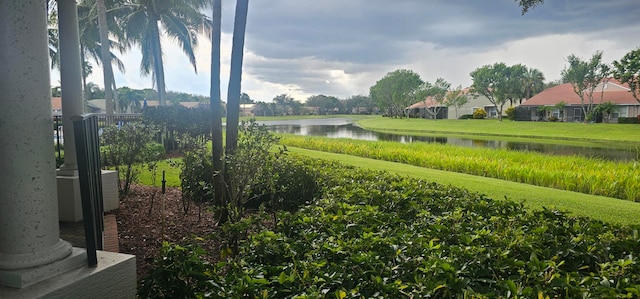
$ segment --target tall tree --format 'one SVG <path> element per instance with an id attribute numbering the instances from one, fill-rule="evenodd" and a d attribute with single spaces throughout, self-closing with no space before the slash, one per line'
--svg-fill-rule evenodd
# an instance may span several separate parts
<path id="1" fill-rule="evenodd" d="M 223 143 L 222 108 L 220 84 L 221 28 L 221 0 L 213 0 L 213 6 L 211 40 L 212 44 L 211 51 L 210 105 L 210 109 L 212 118 L 212 157 L 214 193 L 214 203 L 218 206 L 224 206 L 224 195 L 226 190 L 223 175 L 224 171 L 223 150 Z"/>
<path id="2" fill-rule="evenodd" d="M 368 96 L 362 95 L 354 95 L 345 100 L 345 108 L 347 113 L 350 114 L 356 113 L 354 114 L 366 113 L 370 114 L 373 113 L 374 105 L 372 100 Z"/>
<path id="3" fill-rule="evenodd" d="M 462 89 L 462 88 L 463 87 L 459 86 L 452 90 L 451 90 L 446 94 L 445 99 L 445 104 L 449 107 L 453 106 L 455 110 L 457 120 L 459 117 L 458 112 L 459 108 L 463 106 L 468 103 L 469 99 Z"/>
<path id="4" fill-rule="evenodd" d="M 255 101 L 251 99 L 249 95 L 248 94 L 243 92 L 240 96 L 240 104 L 251 104 L 255 103 Z"/>
<path id="5" fill-rule="evenodd" d="M 594 92 L 598 85 L 605 82 L 610 73 L 610 66 L 602 62 L 603 51 L 596 51 L 589 61 L 583 60 L 579 57 L 573 54 L 568 56 L 567 60 L 569 64 L 561 73 L 564 80 L 572 85 L 574 93 L 580 98 L 583 115 L 587 116 L 589 111 L 594 107 Z M 585 122 L 588 120 L 585 116 Z M 603 83 L 601 87 L 605 87 Z"/>
<path id="6" fill-rule="evenodd" d="M 520 100 L 519 104 L 521 104 L 523 99 L 525 100 L 530 98 L 536 94 L 542 91 L 545 87 L 544 82 L 545 78 L 542 72 L 537 69 L 531 68 L 527 68 L 522 79 L 523 96 Z"/>
<path id="7" fill-rule="evenodd" d="M 333 96 L 319 95 L 313 95 L 308 98 L 306 102 L 306 107 L 313 107 L 317 108 L 320 115 L 327 114 L 331 114 L 341 110 L 341 104 L 340 100 Z"/>
<path id="8" fill-rule="evenodd" d="M 295 102 L 294 98 L 286 94 L 280 94 L 273 98 L 273 103 L 275 103 L 276 110 L 273 112 L 277 115 L 284 115 L 295 114 L 293 110 L 294 110 L 295 106 L 294 102 Z"/>
<path id="9" fill-rule="evenodd" d="M 111 63 L 109 36 L 105 0 L 96 0 L 99 33 L 100 37 L 101 51 L 101 59 L 103 63 L 103 76 L 105 91 L 105 106 L 107 115 L 113 114 L 113 92 L 112 87 L 114 82 L 112 82 L 114 75 Z"/>
<path id="10" fill-rule="evenodd" d="M 117 97 L 119 102 L 119 106 L 121 110 L 118 112 L 125 113 L 129 112 L 134 113 L 139 113 L 142 108 L 142 103 L 144 100 L 144 92 L 141 90 L 135 90 L 128 87 L 121 87 L 117 89 L 118 96 Z"/>
<path id="11" fill-rule="evenodd" d="M 628 52 L 618 61 L 614 61 L 613 64 L 614 68 L 613 73 L 614 78 L 618 80 L 622 83 L 626 83 L 630 86 L 630 91 L 635 99 L 640 103 L 640 48 Z"/>
<path id="12" fill-rule="evenodd" d="M 387 73 L 384 77 L 376 82 L 376 84 L 370 87 L 370 98 L 377 103 L 378 107 L 391 117 L 400 117 L 404 116 L 406 112 L 405 108 L 412 105 L 415 97 L 411 96 L 416 94 L 416 90 L 420 88 L 424 83 L 418 74 L 410 70 L 401 69 Z"/>
<path id="13" fill-rule="evenodd" d="M 232 47 L 230 71 L 227 99 L 226 139 L 225 150 L 225 155 L 233 155 L 237 147 L 239 116 L 239 109 L 241 89 L 244 44 L 248 9 L 248 0 L 237 0 L 236 7 L 232 43 Z"/>
<path id="14" fill-rule="evenodd" d="M 485 96 L 494 106 L 498 115 L 498 119 L 502 121 L 502 111 L 507 99 L 508 92 L 507 91 L 507 78 L 506 74 L 509 68 L 505 63 L 496 63 L 495 64 L 482 66 L 471 72 L 473 83 L 471 87 L 471 91 L 473 94 Z"/>
<path id="15" fill-rule="evenodd" d="M 117 104 L 113 102 L 117 97 L 117 93 L 113 92 L 115 89 L 115 79 L 112 64 L 117 66 L 121 73 L 125 71 L 124 65 L 111 49 L 115 49 L 122 53 L 129 48 L 129 44 L 121 42 L 124 40 L 122 32 L 118 26 L 116 26 L 115 20 L 118 16 L 117 9 L 108 10 L 107 7 L 117 7 L 122 2 L 119 0 L 100 0 L 101 3 L 96 0 L 83 0 L 78 5 L 81 51 L 82 60 L 83 86 L 85 86 L 85 99 L 89 100 L 86 78 L 91 74 L 91 65 L 88 61 L 88 58 L 95 60 L 97 64 L 102 66 L 105 88 L 105 103 L 107 115 L 113 113 L 114 109 Z M 106 6 L 103 8 L 99 7 L 102 5 Z M 113 39 L 109 38 L 111 35 Z"/>
<path id="16" fill-rule="evenodd" d="M 524 88 L 526 73 L 529 69 L 527 67 L 521 64 L 517 64 L 507 67 L 502 74 L 504 77 L 504 84 L 503 88 L 499 89 L 500 94 L 499 96 L 503 97 L 510 102 L 510 106 L 512 107 L 515 101 L 522 102 L 522 100 L 525 96 L 524 94 L 525 90 Z"/>
<path id="17" fill-rule="evenodd" d="M 425 107 L 425 111 L 426 111 L 432 115 L 434 120 L 437 120 L 438 113 L 444 104 L 445 97 L 449 89 L 451 84 L 442 78 L 438 78 L 436 81 L 427 88 L 426 93 L 427 98 L 424 98 Z M 433 110 L 430 110 L 426 108 L 428 97 L 434 102 L 439 105 L 434 105 Z"/>
<path id="18" fill-rule="evenodd" d="M 164 33 L 173 40 L 177 42 L 187 56 L 193 68 L 197 73 L 196 59 L 194 50 L 198 43 L 198 33 L 204 33 L 209 36 L 211 28 L 211 22 L 201 11 L 208 6 L 209 0 L 132 0 L 125 3 L 122 7 L 125 13 L 118 24 L 125 30 L 128 41 L 139 46 L 142 52 L 141 73 L 145 75 L 153 73 L 153 80 L 158 92 L 158 98 L 160 105 L 166 105 L 166 92 L 161 39 L 161 25 Z"/>

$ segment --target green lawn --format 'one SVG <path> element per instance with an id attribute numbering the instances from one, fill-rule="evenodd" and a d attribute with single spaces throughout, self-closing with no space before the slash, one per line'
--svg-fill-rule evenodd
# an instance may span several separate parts
<path id="1" fill-rule="evenodd" d="M 585 194 L 523 184 L 496 179 L 418 167 L 400 163 L 396 163 L 345 155 L 308 150 L 292 147 L 288 147 L 291 152 L 319 158 L 335 160 L 345 164 L 358 166 L 376 170 L 381 170 L 432 181 L 442 184 L 449 184 L 484 194 L 495 199 L 506 199 L 519 202 L 524 202 L 527 207 L 534 209 L 553 208 L 607 222 L 629 225 L 634 224 L 640 224 L 640 203 L 599 196 L 587 195 Z"/>
<path id="2" fill-rule="evenodd" d="M 640 144 L 640 124 L 608 124 L 602 123 L 592 124 L 561 122 L 518 122 L 506 120 L 500 122 L 494 119 L 480 120 L 441 120 L 411 119 L 397 119 L 378 116 L 358 119 L 358 125 L 369 130 L 398 133 L 438 133 L 476 135 L 552 139 L 606 141 L 613 141 Z"/>

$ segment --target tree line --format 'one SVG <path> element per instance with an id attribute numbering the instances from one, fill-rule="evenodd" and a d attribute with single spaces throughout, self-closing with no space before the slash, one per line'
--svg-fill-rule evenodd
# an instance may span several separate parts
<path id="1" fill-rule="evenodd" d="M 544 73 L 534 68 L 530 68 L 522 64 L 508 65 L 502 62 L 482 66 L 477 68 L 470 73 L 473 82 L 467 90 L 462 90 L 461 86 L 452 89 L 450 83 L 440 77 L 432 83 L 423 81 L 418 74 L 411 70 L 401 69 L 390 72 L 370 87 L 370 98 L 385 115 L 392 117 L 409 117 L 409 107 L 413 104 L 424 102 L 425 111 L 435 119 L 441 107 L 454 107 L 456 110 L 468 102 L 470 98 L 485 97 L 495 108 L 498 119 L 502 121 L 503 109 L 508 102 L 511 108 L 515 103 L 519 104 L 547 88 L 560 84 L 569 83 L 580 100 L 583 114 L 588 115 L 595 107 L 598 85 L 602 88 L 612 76 L 621 83 L 629 85 L 631 94 L 640 104 L 640 47 L 627 53 L 621 59 L 609 64 L 602 61 L 603 51 L 596 51 L 590 59 L 584 59 L 572 54 L 567 57 L 567 64 L 561 73 L 561 81 L 545 83 Z M 600 92 L 601 102 L 603 96 Z"/>

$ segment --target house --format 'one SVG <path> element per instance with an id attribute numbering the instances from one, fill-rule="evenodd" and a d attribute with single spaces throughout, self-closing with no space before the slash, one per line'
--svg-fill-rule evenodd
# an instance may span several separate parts
<path id="1" fill-rule="evenodd" d="M 256 116 L 255 111 L 256 113 L 256 104 L 240 104 L 240 116 L 246 116 L 251 117 Z"/>
<path id="2" fill-rule="evenodd" d="M 531 121 L 554 119 L 562 121 L 581 122 L 585 120 L 585 116 L 582 106 L 580 97 L 575 92 L 570 82 L 549 88 L 527 100 L 516 110 L 516 120 Z M 609 78 L 606 82 L 599 84 L 594 91 L 593 96 L 593 103 L 594 107 L 599 104 L 610 102 L 616 106 L 616 109 L 609 118 L 609 122 L 617 122 L 619 117 L 635 117 L 640 114 L 640 104 L 629 91 L 630 89 L 627 84 L 623 84 L 613 78 Z M 585 100 L 585 105 L 588 105 L 588 100 Z"/>
<path id="3" fill-rule="evenodd" d="M 425 99 L 425 100 L 415 103 L 405 109 L 409 110 L 408 111 L 410 117 L 416 117 L 428 119 L 448 119 L 448 108 L 446 105 L 439 103 L 430 96 Z"/>
<path id="4" fill-rule="evenodd" d="M 469 88 L 464 88 L 463 93 L 468 97 L 468 102 L 457 108 L 453 106 L 448 107 L 444 104 L 438 103 L 430 97 L 428 97 L 423 101 L 418 102 L 408 107 L 409 115 L 430 119 L 457 119 L 464 115 L 471 115 L 478 109 L 484 109 L 487 114 L 487 117 L 493 118 L 497 118 L 497 110 L 493 103 L 490 102 L 488 98 L 480 95 L 474 95 L 469 93 Z M 510 106 L 510 102 L 504 105 L 504 109 Z M 515 102 L 513 106 L 517 105 Z M 438 113 L 436 114 L 436 109 Z"/>
<path id="5" fill-rule="evenodd" d="M 51 101 L 52 111 L 52 116 L 56 117 L 57 116 L 61 116 L 62 114 L 62 102 L 61 97 L 52 97 Z"/>
<path id="6" fill-rule="evenodd" d="M 88 112 L 102 114 L 106 113 L 106 106 L 105 99 L 95 99 L 87 101 L 87 106 Z M 209 108 L 209 103 L 197 102 L 180 102 L 180 105 L 186 108 L 205 108 L 205 109 Z M 152 107 L 159 106 L 159 101 L 155 100 L 146 100 L 140 104 L 144 107 Z M 167 104 L 172 105 L 171 102 Z M 129 110 L 127 113 L 131 113 Z"/>

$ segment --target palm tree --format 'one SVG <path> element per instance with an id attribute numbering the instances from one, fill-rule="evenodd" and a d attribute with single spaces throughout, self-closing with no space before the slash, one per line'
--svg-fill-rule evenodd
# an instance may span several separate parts
<path id="1" fill-rule="evenodd" d="M 178 42 L 183 51 L 188 57 L 197 73 L 196 61 L 194 50 L 198 43 L 198 33 L 209 33 L 211 29 L 211 21 L 201 11 L 208 6 L 211 0 L 129 0 L 124 3 L 122 7 L 126 12 L 119 22 L 120 27 L 124 29 L 128 41 L 139 46 L 142 52 L 141 73 L 145 75 L 152 73 L 154 82 L 158 92 L 158 99 L 161 105 L 166 105 L 166 93 L 162 54 L 161 35 L 165 34 Z M 161 25 L 164 32 L 161 33 Z"/>
<path id="2" fill-rule="evenodd" d="M 527 68 L 524 73 L 522 86 L 523 88 L 523 94 L 525 99 L 529 99 L 536 94 L 544 90 L 544 81 L 545 79 L 543 73 L 536 69 L 531 68 L 531 69 Z M 522 99 L 520 99 L 520 104 L 522 103 Z"/>
<path id="3" fill-rule="evenodd" d="M 141 90 L 135 90 L 128 87 L 122 87 L 117 89 L 118 99 L 120 108 L 122 113 L 127 113 L 127 111 L 133 113 L 137 113 L 141 111 L 142 107 L 142 103 L 144 100 L 144 92 Z"/>
<path id="4" fill-rule="evenodd" d="M 117 0 L 82 0 L 78 6 L 82 60 L 86 61 L 86 56 L 92 57 L 98 64 L 102 64 L 105 93 L 105 106 L 107 114 L 112 114 L 114 110 L 114 99 L 118 96 L 112 91 L 116 90 L 112 63 L 116 65 L 121 72 L 124 72 L 124 65 L 110 49 L 115 48 L 121 53 L 129 49 L 129 44 L 124 43 L 124 34 L 116 25 L 115 21 L 118 17 L 117 13 L 118 9 L 111 9 L 107 14 L 107 5 L 112 8 L 121 5 L 121 1 Z M 83 77 L 86 87 L 86 78 L 88 74 L 85 67 L 86 63 L 83 66 Z M 109 39 L 109 34 L 116 39 Z"/>
<path id="5" fill-rule="evenodd" d="M 224 170 L 223 154 L 222 117 L 222 109 L 220 83 L 221 29 L 221 0 L 213 0 L 213 20 L 211 40 L 212 41 L 211 58 L 211 71 L 210 102 L 212 117 L 212 158 L 214 190 L 214 203 L 218 206 L 224 206 L 224 200 L 225 186 L 223 174 Z"/>
<path id="6" fill-rule="evenodd" d="M 226 143 L 225 152 L 228 155 L 233 155 L 237 147 L 239 112 L 239 106 L 241 91 L 242 70 L 244 42 L 248 9 L 248 0 L 238 0 L 236 6 L 232 47 L 230 73 L 227 100 L 228 100 L 227 107 Z"/>
<path id="7" fill-rule="evenodd" d="M 55 68 L 59 68 L 59 58 L 58 47 L 59 43 L 58 32 L 58 26 L 57 9 L 56 2 L 47 1 L 48 19 L 48 37 L 49 53 L 51 65 L 51 69 Z"/>

